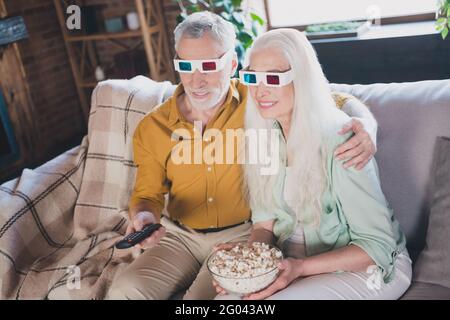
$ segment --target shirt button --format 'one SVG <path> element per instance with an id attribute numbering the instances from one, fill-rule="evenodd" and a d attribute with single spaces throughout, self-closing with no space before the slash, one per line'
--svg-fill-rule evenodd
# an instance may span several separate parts
<path id="1" fill-rule="evenodd" d="M 213 170 L 211 169 L 213 168 L 209 167 L 206 169 L 210 172 Z"/>
<path id="2" fill-rule="evenodd" d="M 211 197 L 207 199 L 209 200 L 207 201 L 212 202 L 213 200 L 213 198 Z"/>

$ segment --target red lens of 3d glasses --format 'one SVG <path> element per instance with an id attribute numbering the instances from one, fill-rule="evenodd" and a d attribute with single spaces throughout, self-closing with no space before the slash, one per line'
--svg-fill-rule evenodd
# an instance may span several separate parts
<path id="1" fill-rule="evenodd" d="M 206 71 L 212 71 L 216 70 L 216 63 L 214 62 L 203 62 L 202 65 L 203 70 Z"/>
<path id="2" fill-rule="evenodd" d="M 279 85 L 280 83 L 280 79 L 278 75 L 267 75 L 266 79 L 267 83 L 267 84 L 274 85 Z"/>

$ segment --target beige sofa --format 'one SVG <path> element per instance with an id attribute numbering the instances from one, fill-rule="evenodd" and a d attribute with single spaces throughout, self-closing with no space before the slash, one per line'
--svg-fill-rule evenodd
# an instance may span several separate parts
<path id="1" fill-rule="evenodd" d="M 407 246 L 414 263 L 425 245 L 428 221 L 430 198 L 429 189 L 431 181 L 432 164 L 436 138 L 440 136 L 450 137 L 450 80 L 438 80 L 407 83 L 376 84 L 368 85 L 352 85 L 336 84 L 332 85 L 334 90 L 347 92 L 359 98 L 368 105 L 378 121 L 379 127 L 377 137 L 377 145 L 378 149 L 376 157 L 380 170 L 380 177 L 383 190 L 407 238 Z M 402 299 L 450 299 L 450 288 L 443 287 L 435 284 L 423 283 L 413 281 L 412 285 Z M 447 226 L 450 226 L 450 212 L 448 212 Z"/>

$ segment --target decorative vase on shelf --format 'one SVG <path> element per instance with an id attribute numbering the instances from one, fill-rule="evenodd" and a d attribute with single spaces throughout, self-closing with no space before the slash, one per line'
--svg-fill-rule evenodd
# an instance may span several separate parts
<path id="1" fill-rule="evenodd" d="M 110 33 L 121 32 L 124 30 L 123 17 L 121 16 L 117 16 L 119 17 L 116 17 L 105 19 L 105 27 L 106 31 Z"/>
<path id="2" fill-rule="evenodd" d="M 95 70 L 95 77 L 97 81 L 101 81 L 105 79 L 105 75 L 103 69 L 102 70 L 101 66 L 97 66 Z"/>
<path id="3" fill-rule="evenodd" d="M 136 12 L 129 12 L 126 16 L 127 25 L 129 30 L 138 30 L 140 26 L 138 16 Z"/>

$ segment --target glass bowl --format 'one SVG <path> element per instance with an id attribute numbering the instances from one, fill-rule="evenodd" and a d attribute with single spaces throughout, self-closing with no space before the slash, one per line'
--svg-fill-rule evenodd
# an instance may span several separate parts
<path id="1" fill-rule="evenodd" d="M 219 250 L 212 254 L 208 259 L 207 263 L 207 267 L 213 278 L 218 284 L 230 294 L 234 294 L 240 296 L 246 295 L 257 292 L 267 287 L 275 281 L 279 272 L 278 262 L 274 267 L 263 273 L 253 276 L 242 277 L 236 276 L 229 276 L 223 275 L 213 271 L 212 262 L 217 256 Z M 269 245 L 269 248 L 276 251 L 281 255 L 280 262 L 282 261 L 283 257 L 282 251 L 277 248 L 273 246 Z"/>

